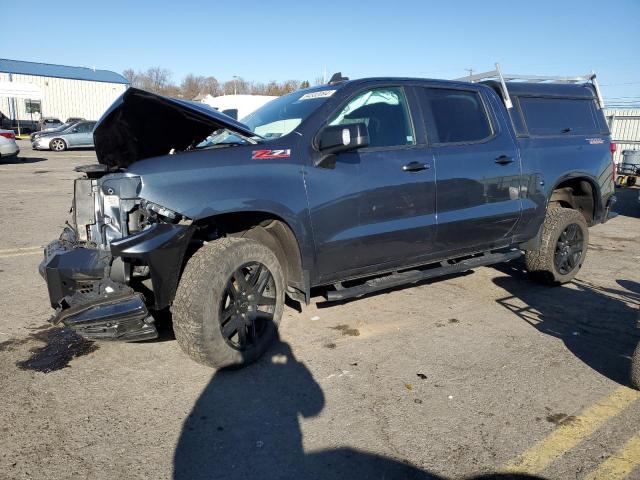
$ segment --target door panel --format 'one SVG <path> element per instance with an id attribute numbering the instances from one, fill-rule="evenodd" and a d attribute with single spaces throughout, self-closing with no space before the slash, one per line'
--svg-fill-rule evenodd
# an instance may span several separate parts
<path id="1" fill-rule="evenodd" d="M 489 99 L 472 89 L 421 89 L 420 98 L 427 129 L 436 159 L 437 205 L 438 228 L 436 238 L 436 248 L 440 251 L 471 251 L 509 242 L 513 230 L 521 215 L 520 185 L 521 179 L 520 161 L 515 143 L 504 123 L 504 118 L 499 123 Z"/>
<path id="2" fill-rule="evenodd" d="M 435 212 L 435 190 L 433 160 L 425 145 L 410 148 L 390 149 L 344 153 L 337 156 L 335 169 L 312 168 L 308 172 L 308 193 L 311 209 L 311 217 L 316 245 L 318 273 L 321 280 L 339 278 L 341 274 L 359 274 L 371 271 L 371 267 L 378 265 L 409 265 L 413 259 L 423 256 L 431 250 L 435 236 L 436 219 Z M 424 163 L 428 168 L 413 173 L 405 171 L 403 167 L 412 162 Z"/>
<path id="3" fill-rule="evenodd" d="M 311 168 L 307 173 L 307 188 L 317 256 L 317 275 L 320 282 L 373 272 L 387 266 L 405 265 L 429 251 L 435 238 L 435 193 L 433 156 L 427 146 L 417 144 L 403 88 L 386 87 L 359 92 L 341 108 L 328 124 L 335 125 L 357 122 L 367 125 L 370 147 L 336 155 L 335 169 Z"/>

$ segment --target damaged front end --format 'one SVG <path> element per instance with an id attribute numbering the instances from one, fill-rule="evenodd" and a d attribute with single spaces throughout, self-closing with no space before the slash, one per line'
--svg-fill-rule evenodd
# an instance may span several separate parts
<path id="1" fill-rule="evenodd" d="M 157 337 L 152 311 L 164 309 L 173 301 L 186 251 L 195 228 L 190 219 L 163 206 L 140 197 L 143 178 L 125 171 L 130 165 L 141 160 L 164 156 L 191 149 L 214 131 L 224 129 L 250 139 L 254 134 L 248 127 L 205 105 L 162 96 L 130 87 L 113 104 L 98 122 L 94 130 L 94 142 L 99 164 L 78 168 L 86 176 L 75 181 L 71 223 L 67 225 L 59 239 L 49 244 L 45 250 L 45 258 L 38 269 L 47 282 L 51 304 L 57 311 L 51 321 L 71 327 L 86 337 L 96 339 L 144 340 Z"/>
<path id="2" fill-rule="evenodd" d="M 135 341 L 156 338 L 157 332 L 151 310 L 160 310 L 170 305 L 176 290 L 185 253 L 193 233 L 193 227 L 190 220 L 163 207 L 139 198 L 141 178 L 123 173 L 112 173 L 89 171 L 86 177 L 75 180 L 71 223 L 67 225 L 59 239 L 47 245 L 39 270 L 47 283 L 51 305 L 57 310 L 51 321 L 55 324 L 62 323 L 90 339 Z"/>

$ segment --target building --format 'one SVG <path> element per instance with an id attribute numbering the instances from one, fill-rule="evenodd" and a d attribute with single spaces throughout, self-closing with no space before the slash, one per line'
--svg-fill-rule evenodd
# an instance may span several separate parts
<path id="1" fill-rule="evenodd" d="M 4 97 L 0 98 L 0 111 L 14 127 L 18 120 L 28 131 L 42 117 L 55 117 L 64 122 L 68 117 L 80 117 L 89 120 L 97 120 L 112 103 L 120 95 L 128 88 L 129 82 L 120 74 L 106 70 L 99 70 L 92 68 L 57 65 L 5 59 L 0 59 L 0 82 L 16 82 L 22 84 L 31 84 L 41 91 L 41 100 Z"/>
<path id="2" fill-rule="evenodd" d="M 260 95 L 245 95 L 241 94 L 225 95 L 214 97 L 209 94 L 205 95 L 199 95 L 193 100 L 206 104 L 219 111 L 236 119 L 241 119 L 245 117 L 270 101 L 278 97 L 274 96 Z"/>
<path id="3" fill-rule="evenodd" d="M 604 110 L 612 137 L 612 141 L 617 144 L 617 149 L 614 155 L 614 159 L 616 163 L 621 163 L 622 159 L 622 152 L 626 150 L 640 150 L 640 109 L 626 108 L 608 108 Z"/>

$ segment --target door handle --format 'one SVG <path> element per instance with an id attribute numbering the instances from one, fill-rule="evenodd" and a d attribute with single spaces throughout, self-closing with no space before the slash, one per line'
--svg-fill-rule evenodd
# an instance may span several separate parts
<path id="1" fill-rule="evenodd" d="M 404 165 L 402 168 L 403 171 L 412 173 L 428 169 L 430 168 L 430 165 L 424 163 L 420 163 L 416 161 L 413 161 L 408 164 Z"/>
<path id="2" fill-rule="evenodd" d="M 500 165 L 506 165 L 514 162 L 514 160 L 512 158 L 505 155 L 502 155 L 495 159 L 495 163 L 499 164 Z"/>

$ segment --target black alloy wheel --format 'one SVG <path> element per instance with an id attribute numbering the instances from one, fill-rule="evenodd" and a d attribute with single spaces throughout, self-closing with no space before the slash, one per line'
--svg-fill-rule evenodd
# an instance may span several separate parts
<path id="1" fill-rule="evenodd" d="M 573 271 L 579 265 L 584 249 L 584 239 L 581 228 L 576 223 L 571 223 L 564 229 L 558 238 L 556 245 L 554 259 L 554 264 L 556 269 L 561 275 L 565 275 Z"/>
<path id="2" fill-rule="evenodd" d="M 232 348 L 242 351 L 250 349 L 258 344 L 261 338 L 267 330 L 268 323 L 273 322 L 274 313 L 276 308 L 276 287 L 273 275 L 266 266 L 258 262 L 252 262 L 244 265 L 233 272 L 227 284 L 220 307 L 219 321 L 222 335 L 225 340 Z"/>

